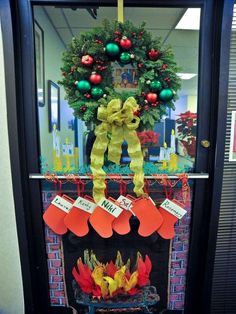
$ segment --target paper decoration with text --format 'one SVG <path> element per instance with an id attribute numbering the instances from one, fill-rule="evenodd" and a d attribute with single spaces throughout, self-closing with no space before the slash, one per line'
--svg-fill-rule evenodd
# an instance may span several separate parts
<path id="1" fill-rule="evenodd" d="M 123 209 L 114 203 L 114 201 L 109 199 L 103 198 L 96 204 L 98 205 L 90 217 L 89 221 L 92 226 L 100 236 L 104 238 L 108 238 L 112 236 L 113 232 L 112 225 L 114 220 L 122 213 Z"/>
<path id="2" fill-rule="evenodd" d="M 78 197 L 74 203 L 68 215 L 65 217 L 64 222 L 68 229 L 74 233 L 76 235 L 80 237 L 85 236 L 89 231 L 88 221 L 90 216 L 93 212 L 94 210 L 97 206 L 93 201 L 93 199 L 88 196 L 83 197 Z"/>
<path id="3" fill-rule="evenodd" d="M 132 202 L 129 198 L 125 197 L 122 195 L 120 195 L 116 202 L 119 204 L 119 205 L 123 210 L 119 216 L 113 221 L 112 227 L 114 231 L 121 235 L 124 235 L 130 232 L 130 219 L 132 216 L 131 207 L 132 209 Z"/>
<path id="4" fill-rule="evenodd" d="M 64 222 L 64 219 L 69 212 L 72 207 L 74 200 L 69 197 L 66 195 L 61 196 L 57 195 L 52 201 L 51 203 L 45 212 L 43 216 L 43 218 L 46 224 L 57 234 L 61 235 L 66 233 L 67 232 L 67 228 Z"/>
<path id="5" fill-rule="evenodd" d="M 139 234 L 144 237 L 149 236 L 158 229 L 161 225 L 163 221 L 162 215 L 160 213 L 152 199 L 150 197 L 148 198 L 140 198 L 136 200 L 133 202 L 132 211 L 137 217 L 140 222 L 140 225 L 138 231 Z"/>
<path id="6" fill-rule="evenodd" d="M 187 211 L 183 208 L 183 205 L 179 202 L 175 200 L 172 201 L 168 199 L 166 199 L 160 206 L 159 210 L 163 218 L 163 223 L 157 231 L 160 236 L 165 239 L 170 239 L 174 238 L 175 234 L 174 226 L 176 222 L 180 219 L 185 215 Z"/>

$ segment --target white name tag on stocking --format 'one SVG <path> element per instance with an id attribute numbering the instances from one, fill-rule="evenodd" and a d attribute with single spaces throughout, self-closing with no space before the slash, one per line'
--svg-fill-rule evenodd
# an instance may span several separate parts
<path id="1" fill-rule="evenodd" d="M 120 207 L 124 209 L 130 211 L 135 217 L 135 215 L 132 210 L 132 201 L 128 198 L 122 195 L 121 194 L 117 200 L 118 204 L 119 202 Z"/>
<path id="2" fill-rule="evenodd" d="M 123 211 L 122 208 L 121 208 L 109 200 L 105 198 L 103 198 L 98 202 L 98 206 L 99 206 L 112 215 L 117 218 L 121 213 Z"/>
<path id="3" fill-rule="evenodd" d="M 92 214 L 94 210 L 97 206 L 94 202 L 93 204 L 93 202 L 81 197 L 78 197 L 73 205 L 74 206 L 82 210 L 91 214 Z"/>
<path id="4" fill-rule="evenodd" d="M 168 199 L 167 199 L 159 206 L 161 207 L 179 219 L 180 219 L 188 212 L 180 206 L 174 202 Z"/>
<path id="5" fill-rule="evenodd" d="M 117 201 L 122 208 L 126 210 L 130 210 L 132 207 L 132 201 L 126 197 L 122 195 L 120 195 L 118 199 L 117 200 Z"/>
<path id="6" fill-rule="evenodd" d="M 62 210 L 67 213 L 68 213 L 73 205 L 73 204 L 66 200 L 60 196 L 56 196 L 52 201 L 51 204 L 55 205 L 58 208 Z"/>

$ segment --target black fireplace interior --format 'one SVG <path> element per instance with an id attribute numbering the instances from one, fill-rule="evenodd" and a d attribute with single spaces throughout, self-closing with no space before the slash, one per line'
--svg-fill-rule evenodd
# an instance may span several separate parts
<path id="1" fill-rule="evenodd" d="M 147 254 L 150 258 L 152 262 L 152 270 L 150 275 L 151 285 L 155 286 L 160 297 L 160 301 L 154 309 L 158 312 L 167 307 L 168 275 L 170 241 L 162 239 L 157 233 L 145 238 L 138 235 L 137 231 L 139 223 L 136 218 L 131 219 L 131 230 L 129 234 L 122 236 L 114 233 L 112 237 L 107 239 L 103 239 L 91 228 L 87 236 L 80 238 L 69 232 L 63 236 L 63 248 L 64 256 L 65 278 L 67 294 L 69 305 L 73 307 L 81 313 L 85 313 L 81 306 L 76 303 L 72 286 L 73 277 L 72 274 L 72 268 L 76 265 L 78 257 L 82 257 L 85 249 L 93 250 L 99 260 L 105 263 L 111 260 L 115 261 L 116 255 L 118 250 L 120 251 L 124 262 L 129 258 L 131 258 L 131 263 L 136 261 L 136 255 L 138 251 L 144 256 Z"/>

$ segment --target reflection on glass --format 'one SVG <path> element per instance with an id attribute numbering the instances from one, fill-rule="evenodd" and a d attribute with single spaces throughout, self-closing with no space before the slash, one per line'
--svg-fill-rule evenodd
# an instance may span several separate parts
<path id="1" fill-rule="evenodd" d="M 194 168 L 196 145 L 197 113 L 197 96 L 199 21 L 199 8 L 194 16 L 197 27 L 193 28 L 181 19 L 187 13 L 194 13 L 181 8 L 125 8 L 125 18 L 138 26 L 143 19 L 146 23 L 146 29 L 151 32 L 154 37 L 161 36 L 165 45 L 170 44 L 174 50 L 175 58 L 180 69 L 178 75 L 182 81 L 182 90 L 178 93 L 179 99 L 175 102 L 176 110 L 167 109 L 165 118 L 155 124 L 153 131 L 144 131 L 138 133 L 142 148 L 146 169 L 150 169 L 154 172 L 166 170 L 168 172 L 192 172 Z M 90 154 L 95 137 L 94 132 L 94 125 L 77 120 L 76 127 L 72 127 L 73 113 L 64 100 L 64 91 L 62 87 L 60 91 L 61 123 L 60 137 L 64 143 L 67 137 L 77 150 L 78 159 L 73 162 L 81 167 L 90 164 Z M 104 18 L 116 19 L 116 12 L 110 8 L 102 8 L 98 9 L 98 18 L 93 20 L 86 10 L 79 10 L 63 9 L 72 29 L 73 35 L 79 34 L 101 24 Z M 48 28 L 43 29 L 45 38 L 45 69 L 46 79 L 51 79 L 56 82 L 60 79 L 61 56 L 65 48 L 57 39 L 52 37 Z M 114 62 L 113 67 L 113 81 L 116 91 L 134 91 L 137 87 L 137 78 L 135 69 L 129 64 L 122 67 Z M 52 155 L 49 151 L 48 143 L 50 134 L 45 134 L 44 127 L 44 119 L 47 108 L 40 108 L 39 115 L 39 123 L 41 136 L 41 155 L 45 157 L 47 165 L 52 165 Z M 69 44 L 72 38 L 70 32 L 65 32 L 56 23 L 57 17 L 61 18 L 61 11 L 48 7 L 44 9 L 51 18 L 65 45 Z M 58 119 L 57 95 L 56 90 L 52 89 L 51 108 L 51 124 L 57 123 Z M 127 150 L 127 145 L 124 141 L 122 148 L 121 164 L 125 167 L 129 165 L 130 159 Z M 35 7 L 35 16 L 41 25 L 46 25 L 46 17 L 40 8 Z M 38 38 L 36 33 L 36 45 L 37 65 L 40 54 L 38 44 Z M 107 160 L 105 166 L 112 167 L 112 163 Z M 62 165 L 67 162 L 62 160 Z M 55 65 L 51 65 L 54 59 Z"/>
<path id="2" fill-rule="evenodd" d="M 49 132 L 53 132 L 51 131 L 55 129 L 58 131 L 60 130 L 60 92 L 59 93 L 60 89 L 59 86 L 53 82 L 49 80 L 48 83 L 48 101 L 49 121 Z"/>
<path id="3" fill-rule="evenodd" d="M 44 106 L 44 45 L 43 30 L 35 20 L 34 28 L 35 26 L 35 52 L 36 72 L 36 77 L 37 95 L 38 105 L 40 106 Z"/>
<path id="4" fill-rule="evenodd" d="M 57 124 L 58 120 L 58 93 L 57 89 L 53 86 L 51 88 L 51 121 L 52 125 Z"/>

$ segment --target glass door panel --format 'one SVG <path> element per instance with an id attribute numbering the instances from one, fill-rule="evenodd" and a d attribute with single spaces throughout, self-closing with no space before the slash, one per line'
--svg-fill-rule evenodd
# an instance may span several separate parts
<path id="1" fill-rule="evenodd" d="M 74 37 L 101 25 L 104 19 L 115 20 L 118 13 L 114 7 L 68 8 L 49 6 L 34 6 L 36 67 L 38 99 L 38 118 L 42 174 L 75 174 L 86 175 L 90 173 L 89 165 L 92 145 L 95 137 L 93 123 L 85 123 L 73 115 L 73 111 L 68 105 L 63 87 L 58 83 L 63 77 L 61 70 L 63 53 Z M 135 258 L 137 251 L 150 256 L 153 267 L 150 278 L 152 285 L 156 287 L 160 300 L 155 306 L 157 310 L 184 310 L 186 273 L 188 260 L 193 186 L 193 182 L 189 182 L 190 190 L 176 179 L 169 190 L 175 199 L 185 204 L 186 215 L 175 224 L 175 237 L 171 240 L 164 239 L 156 233 L 146 238 L 137 237 L 138 220 L 131 220 L 132 230 L 128 235 L 122 237 L 116 234 L 110 239 L 102 239 L 91 229 L 87 236 L 79 237 L 69 231 L 61 237 L 45 225 L 45 237 L 48 266 L 48 278 L 50 289 L 50 306 L 72 306 L 78 310 L 81 306 L 75 301 L 71 272 L 78 258 L 83 256 L 84 249 L 93 250 L 104 263 L 114 258 L 117 250 L 121 251 L 124 259 Z M 200 9 L 191 10 L 184 8 L 143 8 L 131 7 L 124 10 L 125 19 L 137 25 L 144 21 L 147 29 L 155 38 L 161 36 L 162 47 L 171 44 L 178 68 L 178 75 L 181 80 L 181 88 L 178 92 L 178 98 L 175 102 L 175 109 L 167 108 L 159 121 L 155 122 L 153 130 L 140 130 L 139 134 L 144 160 L 145 175 L 158 174 L 194 173 L 195 165 L 197 125 L 198 81 L 198 68 Z M 92 183 L 88 178 L 80 181 L 79 185 L 67 182 L 61 186 L 47 181 L 42 182 L 43 213 L 59 190 L 75 199 L 77 195 L 91 195 Z M 137 90 L 137 70 L 129 64 L 122 66 L 114 61 L 112 76 L 115 90 L 121 92 L 132 92 Z M 130 160 L 126 144 L 122 143 L 121 167 L 116 167 L 107 161 L 104 168 L 107 172 L 125 175 L 131 173 L 129 168 Z M 158 207 L 168 195 L 158 180 L 145 181 L 149 192 Z M 118 198 L 120 191 L 120 182 L 112 182 L 108 183 L 108 194 Z M 191 23 L 183 24 L 183 18 L 190 14 Z M 127 192 L 132 192 L 132 184 L 126 184 Z M 187 188 L 187 197 L 183 187 Z M 163 64 L 167 69 L 169 64 Z M 168 87 L 168 77 L 165 85 Z M 70 68 L 72 72 L 77 70 Z"/>
<path id="2" fill-rule="evenodd" d="M 42 173 L 46 171 L 59 173 L 72 172 L 88 172 L 87 167 L 90 163 L 91 146 L 94 139 L 94 125 L 90 123 L 85 123 L 80 119 L 75 118 L 65 99 L 64 87 L 59 85 L 58 81 L 62 80 L 62 74 L 60 70 L 62 66 L 62 55 L 74 36 L 90 30 L 96 26 L 100 26 L 104 19 L 115 20 L 117 11 L 113 8 L 107 8 L 99 7 L 96 19 L 85 9 L 73 10 L 69 8 L 40 7 L 34 6 L 36 44 L 38 95 L 38 110 L 40 137 L 41 159 Z M 146 23 L 146 29 L 155 37 L 161 36 L 163 45 L 171 45 L 179 70 L 178 74 L 181 79 L 181 88 L 178 92 L 178 99 L 174 102 L 175 110 L 167 108 L 159 121 L 153 127 L 154 135 L 147 130 L 139 132 L 145 163 L 146 172 L 160 173 L 187 172 L 193 172 L 195 159 L 197 126 L 197 98 L 199 29 L 193 25 L 177 25 L 181 18 L 189 14 L 199 22 L 200 9 L 166 8 L 125 8 L 125 19 L 139 26 L 141 20 Z M 137 80 L 135 71 L 130 64 L 122 67 L 114 61 L 113 70 L 113 81 L 115 89 L 120 92 L 131 92 L 137 90 Z M 50 80 L 58 85 L 60 98 L 58 106 L 60 110 L 57 117 L 57 121 L 49 120 L 52 115 L 52 109 L 48 86 Z M 131 162 L 124 143 L 122 152 L 121 163 L 124 167 Z M 171 159 L 169 153 L 164 157 L 162 153 L 164 146 L 168 149 L 164 151 L 175 152 Z M 109 173 L 113 171 L 112 165 L 108 161 L 107 165 Z M 60 121 L 60 129 L 56 126 Z M 163 162 L 163 158 L 168 160 Z"/>

